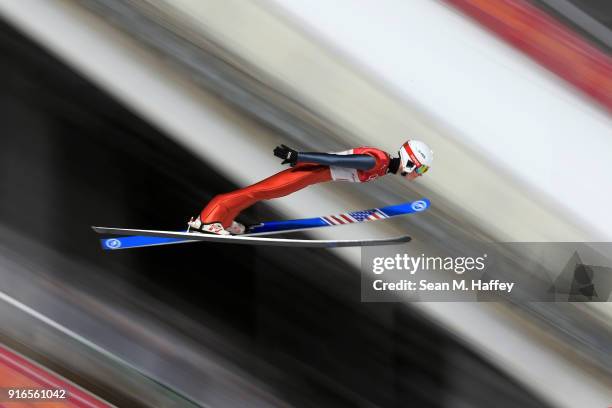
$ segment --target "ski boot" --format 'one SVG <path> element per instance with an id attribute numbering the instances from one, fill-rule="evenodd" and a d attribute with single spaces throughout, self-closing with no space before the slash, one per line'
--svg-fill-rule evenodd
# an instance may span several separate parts
<path id="1" fill-rule="evenodd" d="M 187 232 L 198 233 L 212 234 L 219 235 L 231 235 L 231 232 L 225 229 L 221 223 L 217 222 L 205 224 L 202 223 L 199 216 L 196 218 L 191 218 L 188 224 L 188 228 Z"/>

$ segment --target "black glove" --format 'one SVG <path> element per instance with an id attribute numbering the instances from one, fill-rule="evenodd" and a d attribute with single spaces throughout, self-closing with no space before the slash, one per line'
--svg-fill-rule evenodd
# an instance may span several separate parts
<path id="1" fill-rule="evenodd" d="M 274 149 L 274 155 L 280 158 L 285 160 L 280 164 L 290 164 L 292 167 L 296 165 L 298 158 L 298 152 L 295 150 L 290 148 L 283 144 L 282 144 Z"/>

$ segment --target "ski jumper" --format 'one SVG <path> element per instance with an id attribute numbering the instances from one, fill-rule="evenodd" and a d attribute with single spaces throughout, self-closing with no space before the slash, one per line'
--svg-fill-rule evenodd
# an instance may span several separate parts
<path id="1" fill-rule="evenodd" d="M 390 161 L 389 154 L 381 150 L 370 147 L 360 147 L 346 151 L 332 154 L 308 153 L 299 153 L 299 161 L 295 166 L 280 172 L 259 182 L 244 188 L 215 196 L 201 212 L 200 217 L 203 224 L 219 222 L 225 227 L 229 227 L 240 212 L 259 201 L 282 197 L 314 184 L 331 181 L 367 182 L 387 174 Z M 365 170 L 359 169 L 371 166 Z M 348 166 L 354 166 L 358 168 L 352 168 Z"/>

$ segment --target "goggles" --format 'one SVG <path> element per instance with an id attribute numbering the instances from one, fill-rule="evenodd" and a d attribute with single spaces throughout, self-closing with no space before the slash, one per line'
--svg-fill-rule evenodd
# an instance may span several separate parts
<path id="1" fill-rule="evenodd" d="M 421 175 L 427 172 L 429 168 L 430 167 L 426 165 L 422 165 L 418 167 L 415 170 L 417 174 Z"/>
<path id="2" fill-rule="evenodd" d="M 412 170 L 420 176 L 427 172 L 429 170 L 429 166 L 425 165 L 424 164 L 417 167 L 412 161 L 408 160 L 407 163 L 408 166 L 411 167 L 415 166 L 416 168 Z M 410 172 L 402 172 L 401 174 L 402 176 L 406 176 Z"/>

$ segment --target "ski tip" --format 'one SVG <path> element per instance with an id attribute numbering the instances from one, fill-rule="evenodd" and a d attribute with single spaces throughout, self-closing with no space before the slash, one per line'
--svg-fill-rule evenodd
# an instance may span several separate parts
<path id="1" fill-rule="evenodd" d="M 408 235 L 403 235 L 401 236 L 389 239 L 390 242 L 406 243 L 412 241 L 412 237 Z"/>
<path id="2" fill-rule="evenodd" d="M 97 233 L 99 234 L 104 233 L 103 228 L 104 227 L 92 226 L 91 225 L 92 230 Z"/>

